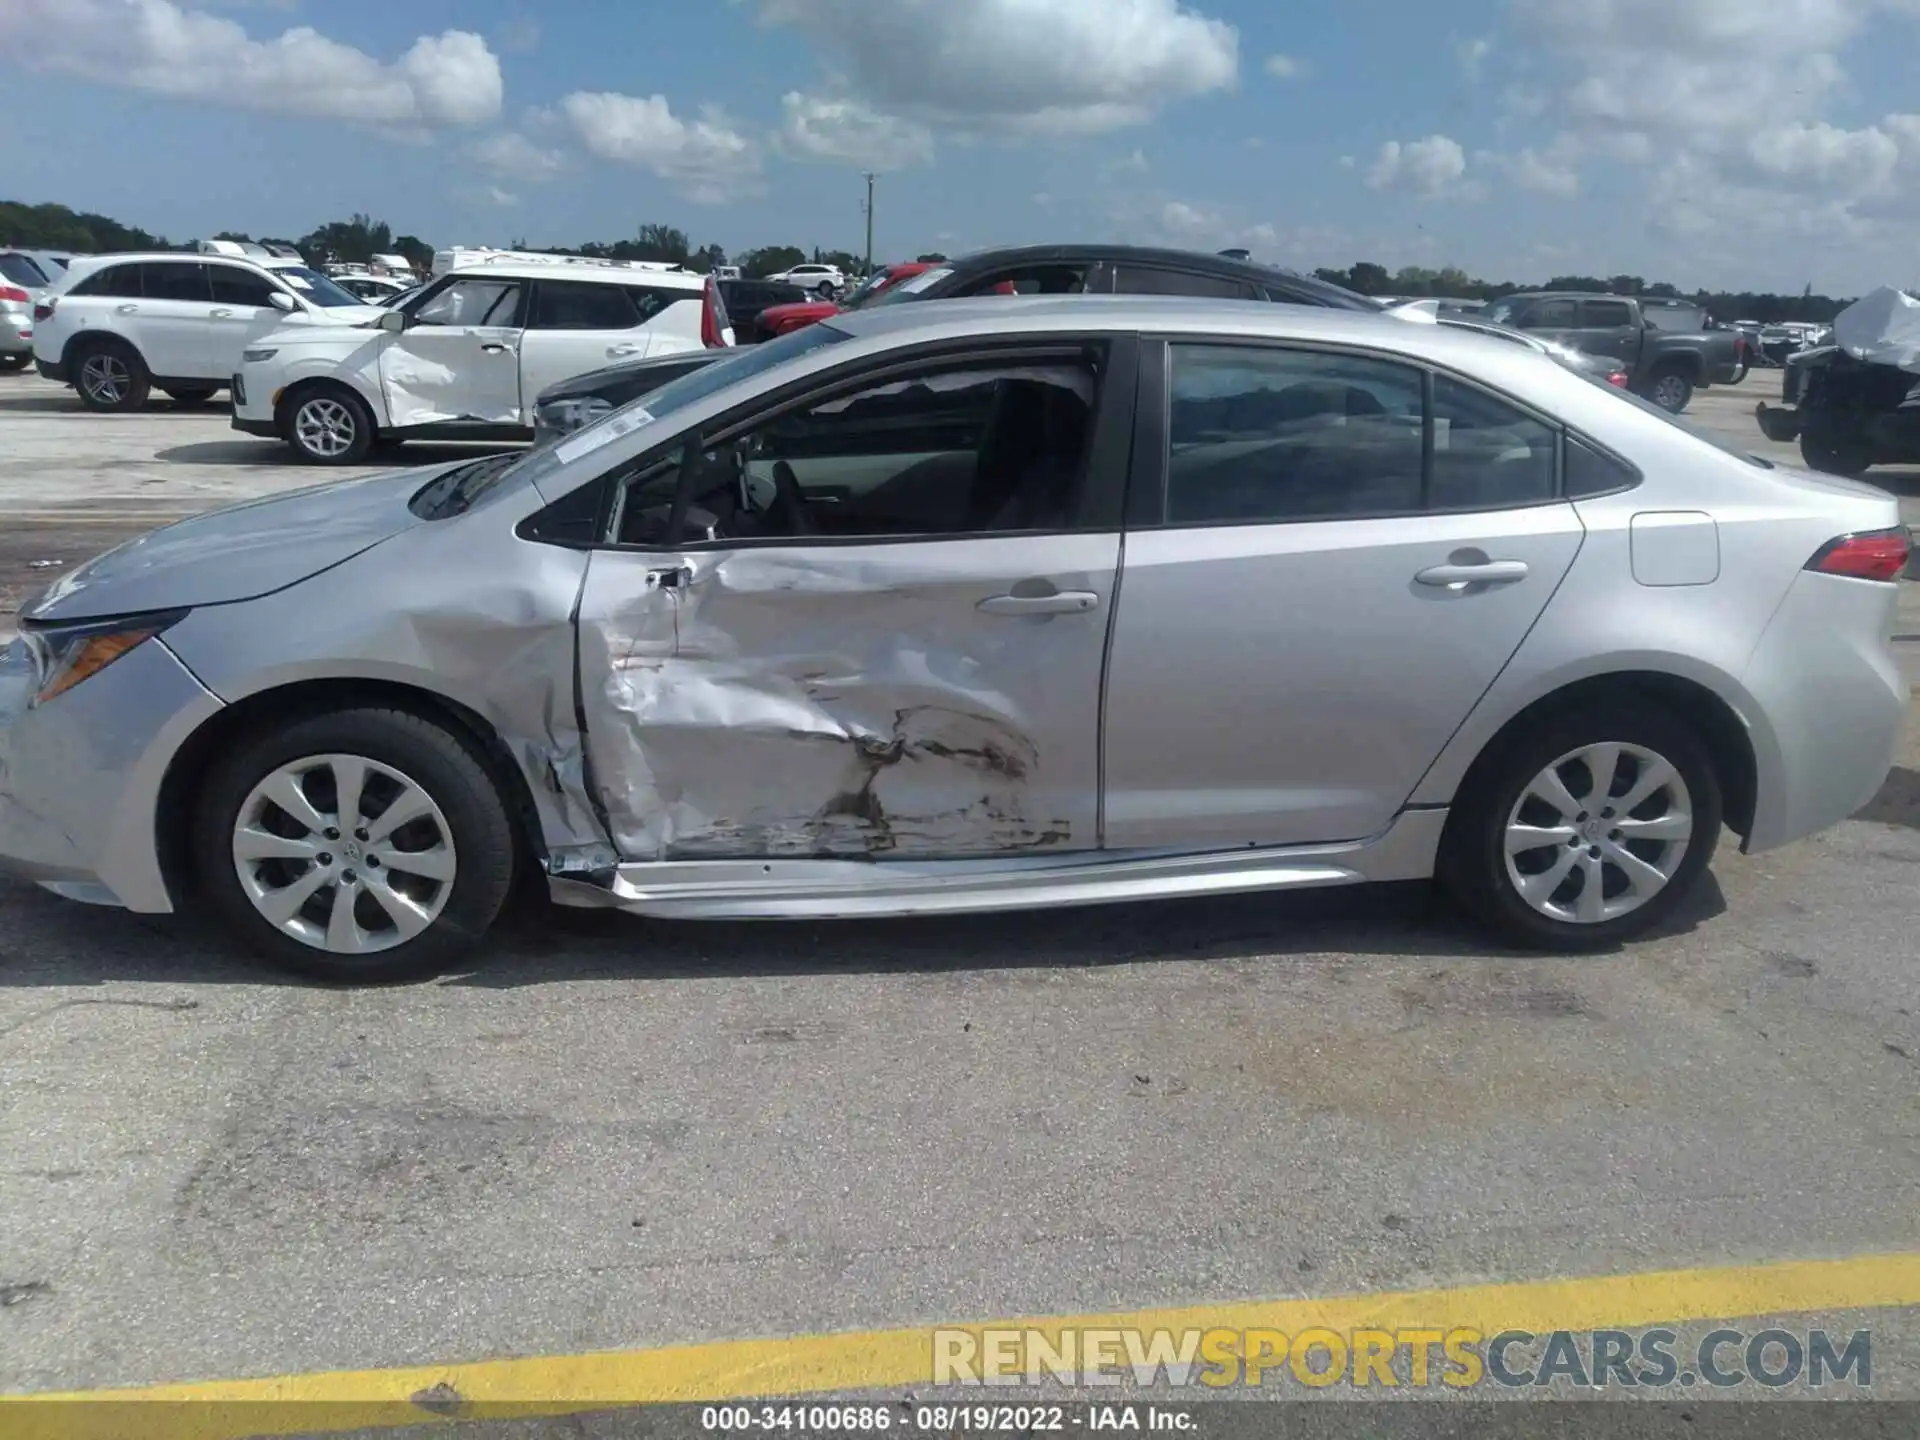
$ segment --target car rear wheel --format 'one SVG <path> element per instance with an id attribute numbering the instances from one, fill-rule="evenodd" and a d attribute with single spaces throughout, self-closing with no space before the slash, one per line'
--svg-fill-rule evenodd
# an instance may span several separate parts
<path id="1" fill-rule="evenodd" d="M 1871 468 L 1875 458 L 1872 445 L 1860 437 L 1844 435 L 1825 425 L 1818 424 L 1802 429 L 1800 444 L 1803 461 L 1809 469 L 1848 478 L 1857 478 Z"/>
<path id="2" fill-rule="evenodd" d="M 1649 383 L 1646 392 L 1646 398 L 1670 413 L 1678 414 L 1684 411 L 1692 399 L 1694 387 L 1691 381 L 1681 373 L 1670 371 L 1655 376 Z"/>
<path id="3" fill-rule="evenodd" d="M 1668 711 L 1650 704 L 1605 702 L 1557 713 L 1478 765 L 1452 810 L 1441 855 L 1441 880 L 1466 909 L 1506 940 L 1529 950 L 1582 951 L 1611 947 L 1644 933 L 1664 921 L 1698 884 L 1714 852 L 1723 820 L 1722 793 L 1712 759 L 1691 728 Z"/>
<path id="4" fill-rule="evenodd" d="M 150 393 L 151 377 L 140 357 L 131 347 L 116 341 L 87 342 L 77 349 L 71 360 L 75 389 L 83 406 L 93 411 L 107 413 L 135 411 L 143 407 Z"/>
<path id="5" fill-rule="evenodd" d="M 213 907 L 238 937 L 275 966 L 334 983 L 378 983 L 423 978 L 439 972 L 483 938 L 507 898 L 514 873 L 514 840 L 506 804 L 483 764 L 459 738 L 435 723 L 403 710 L 355 709 L 308 718 L 241 746 L 208 777 L 195 828 L 196 872 Z"/>
<path id="6" fill-rule="evenodd" d="M 162 392 L 177 405 L 186 408 L 196 407 L 207 403 L 217 391 L 214 387 L 165 388 Z"/>
<path id="7" fill-rule="evenodd" d="M 834 285 L 830 282 L 822 282 L 815 290 L 816 295 L 820 300 L 830 302 L 834 301 L 837 293 Z"/>
<path id="8" fill-rule="evenodd" d="M 372 414 L 360 397 L 341 386 L 329 384 L 298 390 L 282 404 L 281 429 L 286 441 L 301 459 L 313 464 L 344 465 L 361 463 L 368 457 L 378 437 Z"/>

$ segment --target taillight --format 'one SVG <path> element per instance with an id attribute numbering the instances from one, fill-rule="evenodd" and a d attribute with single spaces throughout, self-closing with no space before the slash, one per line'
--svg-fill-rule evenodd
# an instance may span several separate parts
<path id="1" fill-rule="evenodd" d="M 0 283 L 0 301 L 6 301 L 23 304 L 29 302 L 31 298 L 27 291 L 19 287 Z"/>
<path id="2" fill-rule="evenodd" d="M 734 344 L 729 318 L 726 313 L 717 280 L 710 275 L 704 285 L 701 327 L 701 342 L 707 348 L 723 348 Z"/>
<path id="3" fill-rule="evenodd" d="M 1912 556 L 1912 538 L 1907 526 L 1898 526 L 1885 530 L 1844 535 L 1828 542 L 1810 559 L 1805 568 L 1827 574 L 1872 581 L 1889 582 L 1898 580 Z"/>
<path id="4" fill-rule="evenodd" d="M 34 305 L 33 316 L 36 323 L 44 323 L 53 317 L 57 303 L 55 299 Z"/>
<path id="5" fill-rule="evenodd" d="M 1628 388 L 1630 378 L 1626 371 L 1614 371 L 1609 374 L 1607 378 L 1609 385 L 1619 388 Z"/>

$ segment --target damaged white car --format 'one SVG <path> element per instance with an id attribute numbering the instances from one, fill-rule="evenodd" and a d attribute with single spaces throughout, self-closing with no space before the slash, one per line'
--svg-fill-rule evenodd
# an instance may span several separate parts
<path id="1" fill-rule="evenodd" d="M 1762 851 L 1839 822 L 1874 795 L 1889 768 L 1907 697 L 1886 638 L 1910 541 L 1891 496 L 1719 450 L 1646 405 L 1501 338 L 1283 305 L 1078 296 L 889 307 L 838 317 L 702 368 L 540 452 L 348 481 L 181 521 L 79 567 L 30 604 L 0 671 L 0 863 L 65 895 L 151 912 L 208 906 L 272 962 L 331 979 L 382 980 L 439 970 L 488 931 L 519 872 L 542 877 L 557 902 L 684 918 L 824 918 L 1042 907 L 1438 877 L 1502 938 L 1567 950 L 1614 944 L 1662 922 L 1700 881 L 1724 824 Z"/>

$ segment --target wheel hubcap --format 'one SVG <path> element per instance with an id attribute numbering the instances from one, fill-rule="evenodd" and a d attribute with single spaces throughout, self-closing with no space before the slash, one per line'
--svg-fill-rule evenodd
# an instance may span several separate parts
<path id="1" fill-rule="evenodd" d="M 296 435 L 302 447 L 314 455 L 324 458 L 335 458 L 348 452 L 353 446 L 357 433 L 357 422 L 349 406 L 343 402 L 328 398 L 308 400 L 299 408 L 295 418 Z"/>
<path id="2" fill-rule="evenodd" d="M 304 758 L 279 767 L 259 782 L 242 805 L 233 833 L 232 856 L 242 890 L 260 914 L 282 932 L 312 948 L 335 954 L 362 955 L 390 949 L 419 935 L 438 918 L 452 892 L 457 866 L 450 826 L 439 806 L 419 784 L 396 769 L 358 755 L 332 754 Z"/>
<path id="3" fill-rule="evenodd" d="M 117 404 L 126 396 L 131 382 L 131 374 L 124 362 L 116 356 L 102 353 L 89 356 L 82 366 L 82 381 L 91 397 L 104 404 Z"/>
<path id="4" fill-rule="evenodd" d="M 1655 389 L 1655 400 L 1664 407 L 1671 409 L 1676 408 L 1684 398 L 1684 383 L 1675 377 L 1667 377 L 1657 382 Z"/>
<path id="5" fill-rule="evenodd" d="M 1651 749 L 1608 741 L 1567 753 L 1542 770 L 1523 791 L 1510 812 L 1503 837 L 1507 878 L 1524 902 L 1541 915 L 1560 922 L 1589 925 L 1613 920 L 1639 909 L 1664 890 L 1689 852 L 1693 825 L 1690 795 L 1676 767 Z"/>

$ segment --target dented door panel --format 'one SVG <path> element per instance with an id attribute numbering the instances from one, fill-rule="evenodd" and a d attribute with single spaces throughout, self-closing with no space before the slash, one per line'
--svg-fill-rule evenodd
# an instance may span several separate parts
<path id="1" fill-rule="evenodd" d="M 1038 534 L 861 545 L 801 545 L 676 553 L 597 551 L 590 563 L 578 622 L 583 706 L 595 799 L 625 860 L 731 857 L 958 857 L 1098 848 L 1098 739 L 1103 653 L 1121 542 L 1116 534 Z M 1090 596 L 1052 614 L 981 602 L 1056 591 Z"/>

